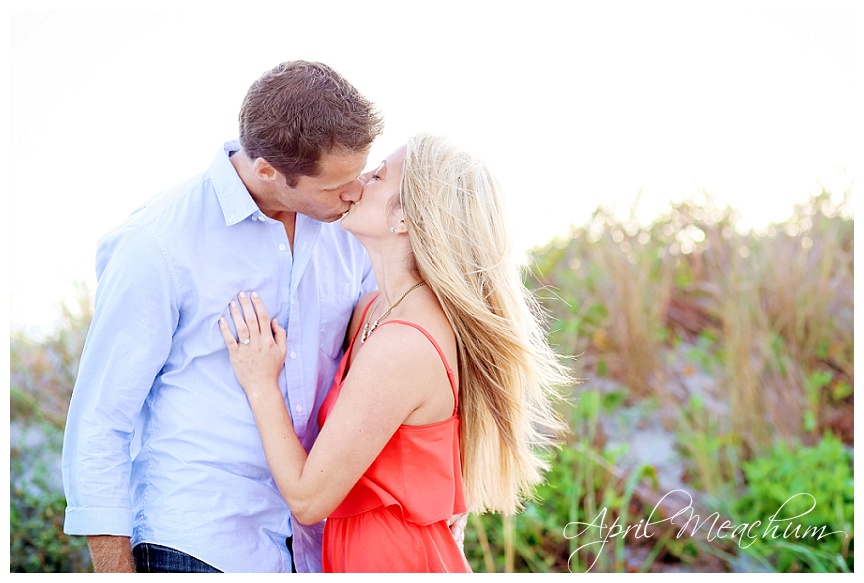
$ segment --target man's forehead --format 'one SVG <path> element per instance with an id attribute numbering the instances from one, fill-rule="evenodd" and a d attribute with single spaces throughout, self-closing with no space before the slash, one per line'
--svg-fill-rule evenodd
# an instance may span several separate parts
<path id="1" fill-rule="evenodd" d="M 361 151 L 351 151 L 339 150 L 324 155 L 319 163 L 319 167 L 322 172 L 326 171 L 335 172 L 352 172 L 358 167 L 363 168 L 367 162 L 369 154 L 369 150 Z"/>
<path id="2" fill-rule="evenodd" d="M 356 180 L 365 167 L 368 157 L 369 151 L 342 151 L 328 154 L 323 157 L 319 163 L 316 175 L 310 178 L 326 187 L 337 187 Z"/>

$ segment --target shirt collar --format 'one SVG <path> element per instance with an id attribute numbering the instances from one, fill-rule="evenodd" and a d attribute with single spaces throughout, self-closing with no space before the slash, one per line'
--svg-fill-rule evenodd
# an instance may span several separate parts
<path id="1" fill-rule="evenodd" d="M 229 154 L 241 150 L 240 141 L 232 140 L 225 143 L 212 162 L 208 172 L 221 207 L 225 221 L 226 226 L 231 226 L 244 220 L 259 210 L 257 206 L 230 161 Z"/>

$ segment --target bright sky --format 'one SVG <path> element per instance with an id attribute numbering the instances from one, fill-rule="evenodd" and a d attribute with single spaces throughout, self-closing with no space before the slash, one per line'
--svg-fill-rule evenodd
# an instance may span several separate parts
<path id="1" fill-rule="evenodd" d="M 852 2 L 591 3 L 538 0 L 516 3 L 469 0 L 316 2 L 242 3 L 179 12 L 188 2 L 147 2 L 148 10 L 106 10 L 112 3 L 13 2 L 10 13 L 11 42 L 10 213 L 10 324 L 14 327 L 51 329 L 60 302 L 74 296 L 73 282 L 82 281 L 95 290 L 94 255 L 98 238 L 145 200 L 204 169 L 223 141 L 236 136 L 236 116 L 245 90 L 261 73 L 286 59 L 320 60 L 333 66 L 383 110 L 388 128 L 369 158 L 374 165 L 414 132 L 423 129 L 447 135 L 484 156 L 505 187 L 518 248 L 544 243 L 573 224 L 582 224 L 600 203 L 626 211 L 641 189 L 639 216 L 646 220 L 702 189 L 741 212 L 744 227 L 783 219 L 822 184 L 840 194 L 861 174 L 860 120 L 854 48 L 855 17 Z"/>

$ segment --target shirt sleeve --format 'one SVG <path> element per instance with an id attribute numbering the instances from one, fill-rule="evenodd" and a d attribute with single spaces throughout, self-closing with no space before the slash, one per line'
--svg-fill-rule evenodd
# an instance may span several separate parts
<path id="1" fill-rule="evenodd" d="M 172 336 L 179 319 L 175 284 L 166 254 L 147 231 L 139 227 L 123 227 L 107 235 L 100 243 L 97 252 L 97 289 L 92 323 L 86 340 L 70 405 L 64 437 L 62 470 L 67 506 L 64 530 L 67 534 L 132 536 L 132 513 L 130 501 L 131 445 L 136 423 L 146 397 L 170 353 Z"/>
<path id="2" fill-rule="evenodd" d="M 291 519 L 293 536 L 293 560 L 298 573 L 319 573 L 323 571 L 322 560 L 323 534 L 325 525 L 324 521 L 309 525 L 303 525 L 295 520 L 292 513 Z"/>

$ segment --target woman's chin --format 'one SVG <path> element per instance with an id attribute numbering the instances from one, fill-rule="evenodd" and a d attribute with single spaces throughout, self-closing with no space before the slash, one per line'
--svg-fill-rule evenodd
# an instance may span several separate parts
<path id="1" fill-rule="evenodd" d="M 339 221 L 340 225 L 342 229 L 348 232 L 352 232 L 351 225 L 351 221 L 349 217 L 346 223 L 346 219 L 350 212 L 350 210 L 343 213 Z"/>

